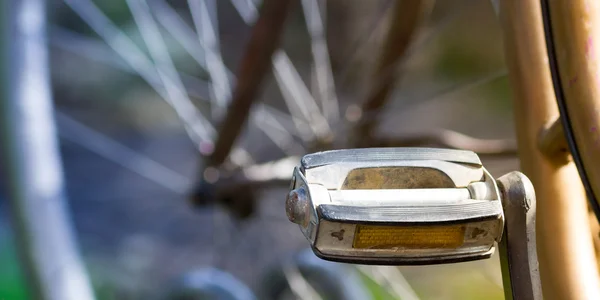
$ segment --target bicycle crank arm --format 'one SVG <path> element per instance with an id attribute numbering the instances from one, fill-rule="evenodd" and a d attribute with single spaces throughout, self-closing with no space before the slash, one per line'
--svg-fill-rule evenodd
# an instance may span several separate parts
<path id="1" fill-rule="evenodd" d="M 536 216 L 536 198 L 532 184 L 526 176 L 519 172 L 511 172 L 501 177 L 497 180 L 506 217 L 504 235 L 499 245 L 500 259 L 503 278 L 503 285 L 506 299 L 543 300 L 537 255 L 535 230 Z"/>

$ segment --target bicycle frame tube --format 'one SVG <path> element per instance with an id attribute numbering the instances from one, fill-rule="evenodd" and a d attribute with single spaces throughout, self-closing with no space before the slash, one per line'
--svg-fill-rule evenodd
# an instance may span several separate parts
<path id="1" fill-rule="evenodd" d="M 551 56 L 550 61 L 554 78 L 556 94 L 568 143 L 594 210 L 600 219 L 600 168 L 595 167 L 600 161 L 600 34 L 600 3 L 596 1 L 585 0 L 567 1 L 552 1 L 542 0 L 543 11 L 546 15 L 546 34 Z"/>
<path id="2" fill-rule="evenodd" d="M 507 61 L 512 89 L 520 159 L 522 171 L 530 178 L 536 188 L 537 202 L 537 235 L 538 255 L 543 294 L 545 299 L 600 299 L 597 265 L 593 249 L 584 190 L 580 181 L 574 163 L 564 164 L 564 160 L 544 156 L 538 148 L 538 138 L 541 131 L 559 116 L 553 90 L 544 35 L 541 8 L 539 0 L 503 0 L 500 7 Z"/>

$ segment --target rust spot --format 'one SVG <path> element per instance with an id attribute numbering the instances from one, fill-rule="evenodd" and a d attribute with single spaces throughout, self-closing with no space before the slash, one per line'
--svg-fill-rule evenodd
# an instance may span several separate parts
<path id="1" fill-rule="evenodd" d="M 336 238 L 340 241 L 342 241 L 344 239 L 344 235 L 345 231 L 346 230 L 342 229 L 338 232 L 333 232 L 332 231 L 331 236 Z"/>
<path id="2" fill-rule="evenodd" d="M 346 179 L 341 188 L 346 190 L 355 189 L 400 189 L 405 188 L 409 189 L 422 188 L 442 188 L 446 187 L 450 188 L 454 187 L 454 183 L 448 175 L 436 169 L 424 167 L 382 167 L 378 168 L 371 168 L 357 169 L 353 170 L 348 174 Z"/>
<path id="3" fill-rule="evenodd" d="M 577 75 L 575 76 L 571 79 L 569 81 L 569 87 L 570 87 L 576 83 L 577 83 L 578 79 L 578 76 Z"/>
<path id="4" fill-rule="evenodd" d="M 595 59 L 594 50 L 594 41 L 592 37 L 589 37 L 586 43 L 585 50 L 585 54 L 587 59 Z"/>

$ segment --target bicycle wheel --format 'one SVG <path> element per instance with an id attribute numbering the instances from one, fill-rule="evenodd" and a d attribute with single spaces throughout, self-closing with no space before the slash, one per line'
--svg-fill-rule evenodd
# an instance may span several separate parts
<path id="1" fill-rule="evenodd" d="M 434 145 L 475 150 L 498 164 L 495 173 L 515 162 L 509 122 L 495 112 L 504 102 L 493 92 L 507 88 L 501 52 L 493 50 L 500 31 L 490 5 L 471 1 L 449 4 L 441 2 L 432 7 L 427 1 L 376 1 L 356 7 L 346 1 L 328 3 L 309 1 L 265 1 L 259 6 L 257 1 L 116 1 L 65 0 L 56 4 L 51 39 L 56 62 L 53 71 L 60 110 L 58 121 L 64 141 L 71 191 L 74 201 L 75 219 L 84 251 L 97 258 L 97 276 L 124 269 L 118 280 L 129 283 L 132 294 L 142 286 L 146 294 L 189 268 L 209 265 L 229 272 L 257 290 L 256 271 L 292 251 L 305 246 L 304 239 L 285 218 L 282 197 L 285 187 L 271 188 L 267 185 L 288 179 L 297 156 L 314 149 L 348 147 L 366 143 L 370 145 Z M 200 208 L 195 214 L 180 201 L 191 187 L 197 154 L 201 154 L 202 198 L 208 204 L 217 202 L 232 212 L 234 217 L 219 209 Z M 268 40 L 273 56 L 260 52 L 249 55 L 260 24 L 281 33 L 280 43 Z M 437 295 L 457 288 L 456 297 L 465 293 L 482 293 L 486 286 L 501 294 L 501 289 L 486 279 L 474 290 L 463 291 L 464 282 L 446 284 L 447 289 L 426 290 L 421 279 L 420 293 Z M 457 268 L 445 267 L 402 270 L 416 279 L 436 272 L 435 281 L 443 282 L 444 274 L 456 272 Z M 484 266 L 484 278 L 489 278 L 489 262 L 460 265 L 459 270 L 471 269 L 463 280 L 482 281 L 476 266 Z M 242 110 L 232 109 L 240 86 L 254 89 Z M 339 29 L 352 38 L 335 37 L 340 53 L 330 53 L 326 34 Z M 96 154 L 134 173 L 116 172 Z M 77 168 L 97 170 L 104 182 L 90 175 L 82 176 Z M 439 127 L 450 128 L 497 140 L 477 139 Z M 482 127 L 503 119 L 503 127 L 493 132 Z M 498 106 L 490 108 L 481 104 L 480 98 L 495 98 Z M 484 25 L 477 29 L 460 20 L 476 18 Z M 325 26 L 338 13 L 344 26 Z M 116 267 L 105 262 L 116 256 L 122 258 Z M 240 126 L 223 134 L 234 119 Z M 352 25 L 347 22 L 363 14 L 362 22 Z M 270 18 L 259 23 L 271 4 Z M 275 17 L 289 13 L 287 24 Z M 384 53 L 379 60 L 372 52 L 381 48 Z M 75 72 L 85 64 L 87 77 Z M 488 50 L 476 41 L 482 38 L 490 45 Z M 409 9 L 416 14 L 401 22 Z M 252 72 L 256 62 L 263 75 Z M 262 76 L 263 96 L 257 96 L 261 81 Z M 364 129 L 350 131 L 357 122 Z M 103 195 L 112 189 L 121 195 Z M 191 146 L 182 137 L 185 133 L 192 142 Z M 82 147 L 94 154 L 83 152 L 74 147 Z M 467 91 L 477 96 L 463 98 Z M 273 79 L 266 75 L 273 68 Z M 397 133 L 401 127 L 412 129 Z M 393 132 L 397 137 L 383 138 Z M 93 196 L 85 195 L 93 187 Z M 469 118 L 471 123 L 457 122 Z"/>

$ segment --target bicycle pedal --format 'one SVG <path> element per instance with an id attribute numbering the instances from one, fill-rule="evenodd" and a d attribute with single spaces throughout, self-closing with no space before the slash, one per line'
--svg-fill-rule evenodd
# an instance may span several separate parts
<path id="1" fill-rule="evenodd" d="M 469 151 L 422 148 L 370 148 L 327 151 L 307 155 L 302 158 L 300 166 L 295 168 L 289 193 L 286 202 L 286 212 L 290 221 L 297 223 L 317 256 L 327 260 L 364 264 L 408 265 L 415 264 L 433 264 L 476 260 L 490 257 L 495 250 L 495 243 L 501 241 L 504 225 L 504 216 L 499 191 L 495 181 L 482 165 L 477 155 Z"/>

